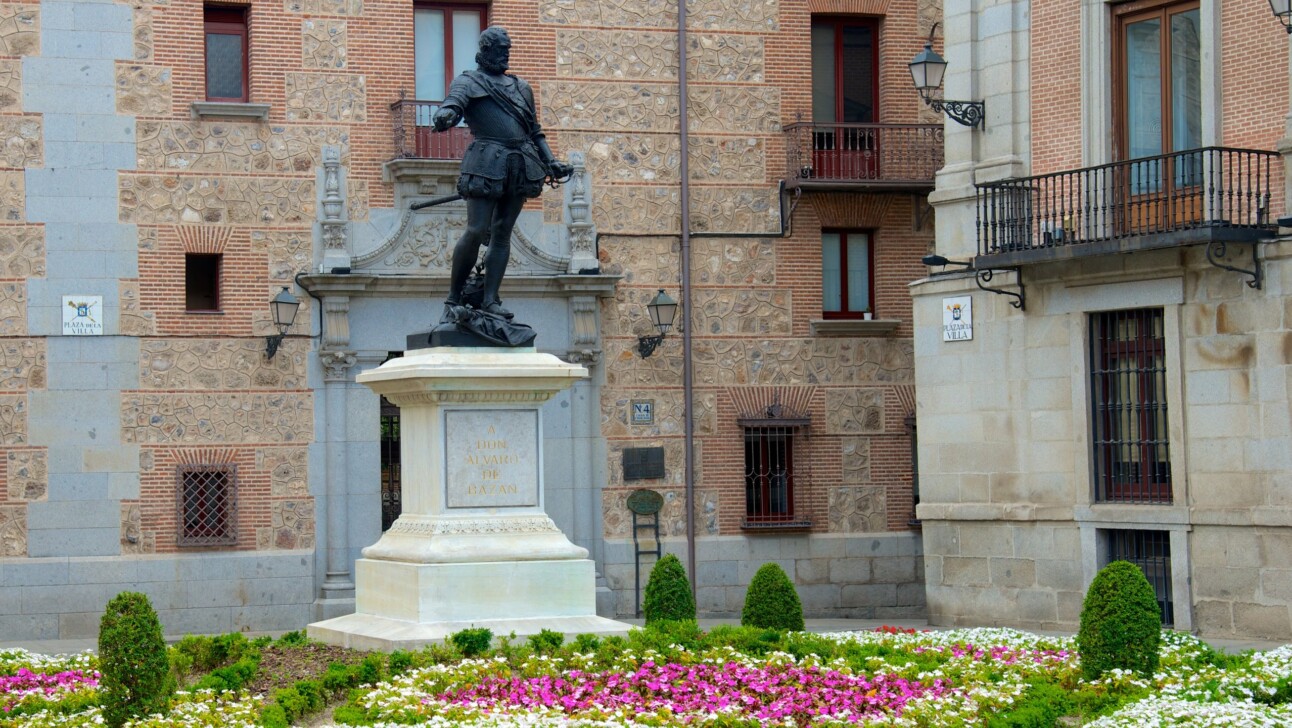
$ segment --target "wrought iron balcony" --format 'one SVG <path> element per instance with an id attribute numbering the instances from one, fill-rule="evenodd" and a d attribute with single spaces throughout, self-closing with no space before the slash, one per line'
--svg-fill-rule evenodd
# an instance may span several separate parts
<path id="1" fill-rule="evenodd" d="M 1039 262 L 1194 244 L 1209 244 L 1208 257 L 1226 258 L 1225 243 L 1251 243 L 1270 237 L 1277 227 L 1271 216 L 1271 171 L 1279 156 L 1271 151 L 1208 147 L 1080 169 L 977 185 L 978 268 L 998 268 Z"/>
<path id="2" fill-rule="evenodd" d="M 435 133 L 432 127 L 432 119 L 442 101 L 435 101 L 402 99 L 391 104 L 391 114 L 393 126 L 396 158 L 423 159 L 460 160 L 472 138 L 466 126 L 459 126 L 442 133 Z"/>
<path id="3" fill-rule="evenodd" d="M 942 125 L 902 124 L 819 123 L 799 122 L 785 126 L 788 167 L 785 186 L 808 189 L 859 190 L 865 188 L 893 190 L 933 190 L 934 176 L 943 164 L 943 129 Z"/>

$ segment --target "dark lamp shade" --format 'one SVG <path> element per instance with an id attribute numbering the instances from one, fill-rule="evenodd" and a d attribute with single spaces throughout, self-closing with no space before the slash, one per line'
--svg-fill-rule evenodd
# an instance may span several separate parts
<path id="1" fill-rule="evenodd" d="M 271 313 L 274 324 L 280 331 L 284 331 L 292 325 L 301 302 L 291 294 L 286 286 L 270 302 Z"/>
<path id="2" fill-rule="evenodd" d="M 671 328 L 674 322 L 678 306 L 677 302 L 660 289 L 656 295 L 647 306 L 652 323 L 662 334 L 666 334 Z"/>
<path id="3" fill-rule="evenodd" d="M 930 44 L 926 44 L 922 50 L 909 65 L 910 70 L 915 88 L 923 93 L 939 88 L 942 84 L 943 78 L 948 63 L 933 50 Z"/>
<path id="4" fill-rule="evenodd" d="M 1286 24 L 1292 21 L 1292 0 L 1269 0 L 1273 14 Z"/>

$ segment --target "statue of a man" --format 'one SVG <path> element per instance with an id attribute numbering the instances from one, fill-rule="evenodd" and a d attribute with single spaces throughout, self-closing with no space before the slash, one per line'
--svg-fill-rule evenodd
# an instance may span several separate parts
<path id="1" fill-rule="evenodd" d="M 467 204 L 467 228 L 454 248 L 451 264 L 450 289 L 445 308 L 444 323 L 461 322 L 467 315 L 463 291 L 483 244 L 489 246 L 484 265 L 483 294 L 479 311 L 509 320 L 514 315 L 502 306 L 498 293 L 508 262 L 513 228 L 526 199 L 540 196 L 545 179 L 562 180 L 569 177 L 574 168 L 554 158 L 538 122 L 532 89 L 526 81 L 508 73 L 511 42 L 505 29 L 495 26 L 482 31 L 477 56 L 478 70 L 461 73 L 451 84 L 446 98 L 432 120 L 435 130 L 442 133 L 465 119 L 474 139 L 464 154 L 457 190 Z"/>

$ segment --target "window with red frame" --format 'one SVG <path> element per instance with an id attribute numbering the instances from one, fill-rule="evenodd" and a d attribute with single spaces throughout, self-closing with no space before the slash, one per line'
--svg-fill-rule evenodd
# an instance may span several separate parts
<path id="1" fill-rule="evenodd" d="M 475 59 L 480 34 L 487 25 L 487 4 L 418 4 L 414 9 L 414 79 L 416 103 L 414 113 L 414 156 L 421 158 L 460 159 L 471 138 L 464 124 L 443 134 L 431 133 L 432 118 L 446 95 L 452 80 L 462 72 L 476 67 Z"/>
<path id="2" fill-rule="evenodd" d="M 865 313 L 873 311 L 873 245 L 870 233 L 859 231 L 822 231 L 822 293 L 824 318 L 863 318 Z"/>
<path id="3" fill-rule="evenodd" d="M 248 102 L 248 55 L 247 10 L 245 7 L 205 5 L 204 13 L 206 99 L 210 101 L 231 102 Z"/>
<path id="4" fill-rule="evenodd" d="M 1167 415 L 1164 322 L 1163 310 L 1159 308 L 1094 313 L 1090 318 L 1091 395 L 1094 460 L 1095 498 L 1097 502 L 1172 503 L 1172 494 Z"/>

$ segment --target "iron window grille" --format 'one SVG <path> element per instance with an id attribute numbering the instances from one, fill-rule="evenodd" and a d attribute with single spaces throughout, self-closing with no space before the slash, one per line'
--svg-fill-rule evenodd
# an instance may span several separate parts
<path id="1" fill-rule="evenodd" d="M 1174 623 L 1170 542 L 1170 533 L 1166 531 L 1144 530 L 1107 530 L 1106 534 L 1108 558 L 1109 563 L 1120 560 L 1129 562 L 1140 568 L 1153 589 L 1160 608 L 1162 627 L 1171 627 Z"/>
<path id="2" fill-rule="evenodd" d="M 1172 494 L 1167 418 L 1164 319 L 1162 308 L 1095 313 L 1090 315 L 1092 435 L 1096 502 L 1171 504 Z"/>
<path id="3" fill-rule="evenodd" d="M 178 546 L 223 546 L 236 544 L 237 465 L 179 465 L 176 471 L 179 531 L 176 541 Z"/>
<path id="4" fill-rule="evenodd" d="M 382 396 L 381 400 L 380 423 L 381 492 L 382 532 L 388 530 L 402 513 L 400 417 L 400 408 Z"/>
<path id="5" fill-rule="evenodd" d="M 800 431 L 808 427 L 810 420 L 805 417 L 785 417 L 779 405 L 773 405 L 766 410 L 765 417 L 741 418 L 737 421 L 744 431 L 744 470 L 746 513 L 743 528 L 771 527 L 796 528 L 810 527 L 811 522 L 796 512 L 796 490 L 801 484 L 802 474 L 795 469 L 795 453 Z"/>

